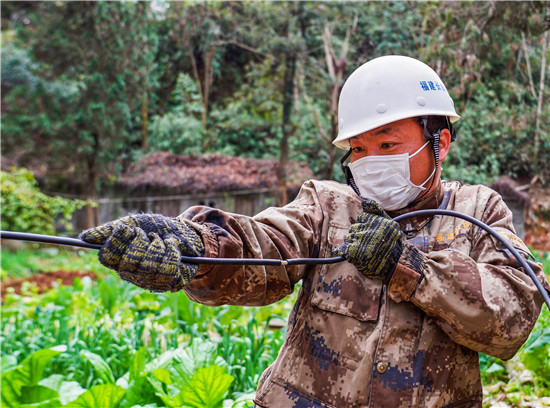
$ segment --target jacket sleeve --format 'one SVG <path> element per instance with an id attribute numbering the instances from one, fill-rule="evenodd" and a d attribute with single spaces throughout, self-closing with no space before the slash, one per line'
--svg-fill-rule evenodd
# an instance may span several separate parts
<path id="1" fill-rule="evenodd" d="M 452 245 L 447 249 L 425 253 L 415 251 L 407 243 L 398 267 L 389 285 L 389 295 L 396 301 L 409 300 L 436 320 L 436 324 L 455 342 L 476 351 L 504 359 L 511 358 L 527 339 L 541 311 L 542 297 L 531 279 L 514 257 L 498 240 L 484 230 L 472 227 L 470 239 L 472 243 L 470 254 L 454 249 Z M 528 249 L 513 232 L 511 213 L 497 193 L 489 198 L 482 213 L 478 217 L 511 243 L 526 259 L 530 255 Z M 540 266 L 530 261 L 530 266 L 548 291 L 550 287 Z M 419 263 L 424 276 L 416 272 Z"/>
<path id="2" fill-rule="evenodd" d="M 244 216 L 202 206 L 192 207 L 179 216 L 179 220 L 186 222 L 199 232 L 205 245 L 205 256 L 215 258 L 263 258 L 284 259 L 315 256 L 323 216 L 314 188 L 306 183 L 295 200 L 286 206 L 279 208 L 269 208 L 253 217 Z M 286 266 L 244 266 L 228 265 L 224 266 L 202 265 L 194 278 L 185 289 L 186 294 L 194 301 L 209 305 L 231 304 L 235 305 L 258 306 L 273 303 L 292 293 L 294 286 L 303 276 L 306 266 L 302 265 Z"/>

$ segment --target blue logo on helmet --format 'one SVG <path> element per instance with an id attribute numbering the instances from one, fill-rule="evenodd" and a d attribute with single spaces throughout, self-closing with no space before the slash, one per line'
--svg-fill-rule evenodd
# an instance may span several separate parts
<path id="1" fill-rule="evenodd" d="M 446 89 L 442 83 L 438 81 L 420 81 L 420 85 L 423 91 L 436 91 L 440 90 L 442 91 L 446 91 Z"/>

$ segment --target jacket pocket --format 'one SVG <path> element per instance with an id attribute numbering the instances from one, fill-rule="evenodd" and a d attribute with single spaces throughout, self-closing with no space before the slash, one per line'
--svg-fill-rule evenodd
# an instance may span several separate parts
<path id="1" fill-rule="evenodd" d="M 371 350 L 366 349 L 372 342 L 373 332 L 377 326 L 382 288 L 382 283 L 365 277 L 359 273 L 354 266 L 346 262 L 335 265 L 331 265 L 321 270 L 312 286 L 310 316 L 304 323 L 299 347 L 305 352 L 314 356 L 320 366 L 328 367 L 332 365 L 355 369 Z"/>
<path id="2" fill-rule="evenodd" d="M 380 300 L 382 289 L 382 282 L 377 280 L 370 279 L 364 276 L 352 265 L 346 262 L 334 265 L 330 265 L 322 269 L 313 287 L 311 303 L 316 307 L 322 310 L 335 313 L 355 319 L 362 322 L 374 321 L 378 319 L 380 304 Z"/>
<path id="3" fill-rule="evenodd" d="M 381 281 L 368 278 L 360 273 L 355 266 L 347 261 L 334 264 L 324 265 L 315 275 L 312 283 L 311 304 L 321 310 L 352 318 L 360 322 L 371 322 L 378 320 L 381 294 L 383 285 Z M 327 235 L 327 247 L 331 248 L 339 245 L 344 242 L 345 237 L 348 233 L 349 225 L 331 225 Z"/>

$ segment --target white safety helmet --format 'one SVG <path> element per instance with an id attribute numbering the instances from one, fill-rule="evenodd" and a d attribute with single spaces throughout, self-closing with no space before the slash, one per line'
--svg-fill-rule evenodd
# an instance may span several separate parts
<path id="1" fill-rule="evenodd" d="M 348 150 L 350 145 L 348 139 L 386 124 L 411 117 L 432 116 L 446 116 L 452 124 L 460 118 L 455 111 L 453 101 L 442 81 L 433 69 L 424 63 L 413 58 L 403 56 L 391 55 L 376 58 L 362 65 L 351 74 L 345 83 L 340 94 L 338 109 L 339 133 L 333 144 L 342 149 Z"/>

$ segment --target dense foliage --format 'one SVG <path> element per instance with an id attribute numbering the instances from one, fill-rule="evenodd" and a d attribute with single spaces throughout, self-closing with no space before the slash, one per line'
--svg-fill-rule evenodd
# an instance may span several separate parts
<path id="1" fill-rule="evenodd" d="M 488 182 L 503 174 L 529 181 L 533 176 L 548 177 L 550 153 L 548 86 L 550 8 L 547 2 L 171 2 L 161 0 L 152 2 L 3 2 L 2 7 L 2 154 L 22 166 L 45 169 L 43 182 L 50 190 L 80 193 L 93 197 L 145 152 L 164 150 L 179 154 L 217 153 L 308 162 L 318 178 L 342 178 L 337 164 L 339 153 L 330 145 L 337 132 L 336 102 L 340 86 L 353 69 L 369 59 L 386 54 L 405 54 L 425 60 L 443 77 L 463 118 L 458 122 L 459 137 L 444 168 L 444 176 L 470 182 Z"/>
<path id="2" fill-rule="evenodd" d="M 13 168 L 9 171 L 1 171 L 1 187 L 0 196 L 2 212 L 1 221 L 2 230 L 47 234 L 54 234 L 58 229 L 72 230 L 71 219 L 74 211 L 92 203 L 86 201 L 69 199 L 58 196 L 51 197 L 41 192 L 34 176 L 29 170 L 22 168 Z"/>
<path id="3" fill-rule="evenodd" d="M 77 279 L 72 286 L 59 286 L 39 295 L 35 286 L 26 284 L 21 295 L 7 294 L 3 302 L 1 319 L 2 407 L 40 406 L 95 407 L 241 407 L 250 406 L 261 373 L 275 359 L 286 332 L 275 323 L 286 319 L 296 299 L 296 293 L 277 304 L 262 308 L 210 307 L 193 303 L 182 293 L 150 293 L 122 281 L 94 261 L 96 253 L 59 251 L 53 257 L 46 248 L 26 255 L 25 264 L 38 265 L 33 272 L 56 269 L 61 258 L 67 269 L 84 269 L 96 272 L 100 280 Z M 513 359 L 504 361 L 480 354 L 484 387 L 484 406 L 521 407 L 544 406 L 549 403 L 550 383 L 550 312 L 545 307 L 528 341 Z M 6 276 L 6 269 L 13 270 L 21 253 L 13 253 L 2 249 L 2 274 Z M 550 276 L 550 253 L 541 254 L 539 260 L 545 263 L 545 273 Z"/>
<path id="4" fill-rule="evenodd" d="M 263 308 L 209 307 L 192 303 L 183 292 L 159 294 L 150 293 L 120 280 L 94 261 L 95 253 L 81 253 L 70 261 L 64 254 L 66 268 L 91 268 L 103 277 L 97 283 L 87 278 L 79 279 L 70 287 L 61 286 L 41 295 L 37 295 L 36 288 L 27 284 L 22 295 L 7 294 L 2 307 L 2 407 L 20 407 L 35 403 L 39 406 L 121 407 L 219 407 L 224 399 L 226 406 L 239 407 L 251 400 L 261 373 L 274 359 L 284 339 L 284 331 L 267 327 L 273 317 L 289 315 L 291 301 Z M 9 258 L 17 255 L 2 250 L 2 270 L 15 264 Z M 31 258 L 49 258 L 48 254 L 36 251 Z"/>

